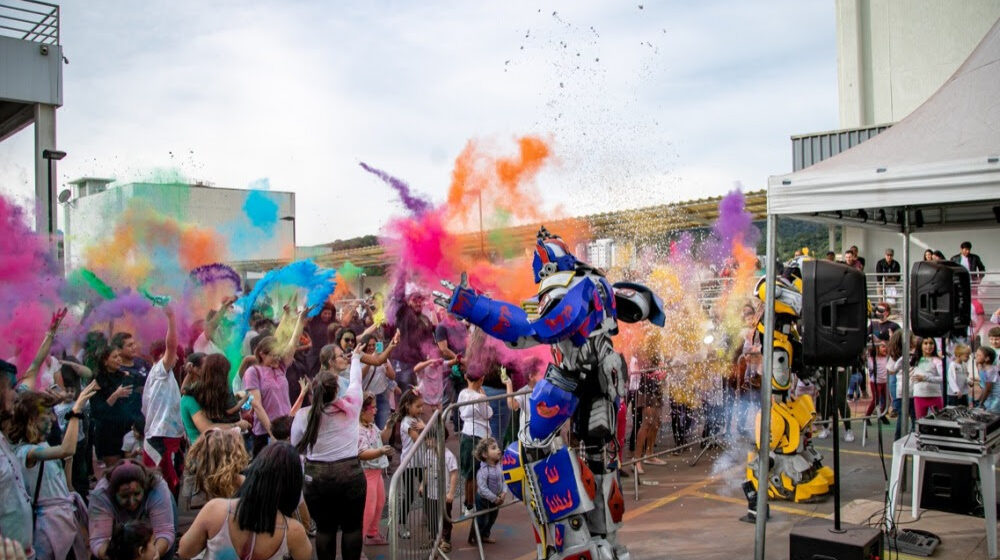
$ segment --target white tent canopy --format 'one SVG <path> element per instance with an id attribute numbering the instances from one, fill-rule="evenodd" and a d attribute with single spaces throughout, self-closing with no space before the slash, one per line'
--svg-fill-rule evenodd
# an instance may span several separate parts
<path id="1" fill-rule="evenodd" d="M 794 173 L 769 177 L 768 213 L 779 215 L 808 215 L 839 210 L 950 205 L 1000 199 L 1000 24 L 998 20 L 969 57 L 935 94 L 908 116 L 878 136 L 826 160 Z M 996 223 L 990 207 L 979 204 L 981 219 Z M 959 222 L 968 223 L 971 215 Z"/>
<path id="2" fill-rule="evenodd" d="M 902 269 L 909 270 L 909 239 L 914 226 L 945 229 L 994 226 L 1000 221 L 1000 24 L 999 20 L 952 77 L 928 100 L 900 122 L 870 140 L 798 172 L 768 178 L 767 272 L 763 347 L 770 348 L 773 344 L 775 269 L 777 221 L 783 216 L 856 225 L 868 228 L 896 229 L 904 237 Z M 770 434 L 772 352 L 765 352 L 761 396 L 760 433 Z M 903 354 L 909 354 L 909 274 L 903 274 L 902 313 Z M 756 515 L 755 559 L 764 560 L 767 514 Z M 907 418 L 909 367 L 902 370 L 902 418 Z M 757 492 L 756 512 L 767 512 L 768 492 Z M 758 453 L 758 473 L 770 471 L 767 453 Z M 839 491 L 835 496 L 835 523 L 839 524 Z M 995 543 L 989 545 L 990 557 L 996 556 Z M 887 221 L 869 219 L 874 216 L 884 215 Z M 854 210 L 865 210 L 868 219 Z M 890 514 L 886 528 L 893 522 Z"/>

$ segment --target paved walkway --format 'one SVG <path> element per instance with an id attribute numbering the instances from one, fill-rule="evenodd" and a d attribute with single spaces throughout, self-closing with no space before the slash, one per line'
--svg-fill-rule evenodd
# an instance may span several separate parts
<path id="1" fill-rule="evenodd" d="M 646 466 L 645 484 L 639 485 L 639 499 L 635 500 L 633 478 L 624 479 L 626 494 L 626 524 L 619 534 L 635 560 L 660 558 L 702 560 L 752 558 L 754 543 L 754 526 L 738 520 L 746 512 L 746 503 L 739 486 L 744 481 L 747 444 L 742 442 L 721 450 L 712 450 L 696 467 L 689 466 L 695 451 L 666 457 L 667 466 Z M 869 439 L 865 447 L 861 446 L 861 426 L 855 424 L 856 442 L 841 444 L 842 516 L 844 522 L 877 526 L 881 516 L 886 484 L 874 429 L 869 427 Z M 933 558 L 964 560 L 986 558 L 985 531 L 982 518 L 955 515 L 938 512 L 926 512 L 919 521 L 911 522 L 908 491 L 900 502 L 907 506 L 898 519 L 902 527 L 930 530 L 944 540 Z M 795 524 L 808 519 L 832 519 L 833 503 L 831 499 L 815 504 L 773 503 L 766 539 L 768 558 L 784 559 L 789 557 L 789 532 Z M 501 511 L 494 533 L 499 543 L 486 546 L 486 559 L 534 559 L 534 543 L 526 512 L 519 504 Z M 479 559 L 478 549 L 466 544 L 470 524 L 462 523 L 455 527 L 451 559 Z M 891 441 L 894 425 L 883 427 L 884 464 L 887 470 L 891 464 Z M 815 445 L 825 457 L 824 463 L 832 466 L 832 441 L 816 440 Z M 386 546 L 367 550 L 370 559 L 389 558 Z M 899 558 L 917 558 L 900 554 Z"/>

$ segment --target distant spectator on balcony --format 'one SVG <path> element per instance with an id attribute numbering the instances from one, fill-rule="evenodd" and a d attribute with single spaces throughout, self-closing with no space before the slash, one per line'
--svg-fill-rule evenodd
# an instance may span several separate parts
<path id="1" fill-rule="evenodd" d="M 836 261 L 836 256 L 835 252 L 831 251 L 827 251 L 825 259 L 829 261 L 834 262 Z"/>
<path id="2" fill-rule="evenodd" d="M 925 250 L 923 257 L 923 261 L 927 262 L 935 260 L 934 257 L 934 250 L 928 248 L 928 249 Z"/>
<path id="3" fill-rule="evenodd" d="M 863 271 L 863 264 L 857 259 L 857 255 L 852 248 L 847 250 L 844 254 L 844 263 L 860 271 Z"/>
<path id="4" fill-rule="evenodd" d="M 894 260 L 894 250 L 891 248 L 887 248 L 883 259 L 879 260 L 876 265 L 876 273 L 880 275 L 878 279 L 880 283 L 895 283 L 900 281 L 900 272 L 901 268 L 899 262 Z"/>
<path id="5" fill-rule="evenodd" d="M 849 251 L 853 252 L 856 260 L 860 264 L 862 271 L 866 263 L 864 257 L 860 256 L 860 250 L 856 245 L 852 245 L 849 249 Z"/>
<path id="6" fill-rule="evenodd" d="M 961 265 L 970 271 L 973 282 L 977 283 L 982 280 L 983 273 L 986 269 L 981 259 L 978 255 L 971 252 L 972 246 L 971 242 L 967 241 L 963 241 L 960 246 L 960 253 L 952 256 L 951 260 Z"/>
<path id="7" fill-rule="evenodd" d="M 941 261 L 946 260 L 946 258 L 944 254 L 939 250 L 934 250 L 933 253 L 933 259 L 931 260 L 937 261 Z"/>

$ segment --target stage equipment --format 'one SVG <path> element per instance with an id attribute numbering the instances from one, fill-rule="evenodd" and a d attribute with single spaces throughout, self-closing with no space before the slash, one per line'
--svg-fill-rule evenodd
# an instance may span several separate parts
<path id="1" fill-rule="evenodd" d="M 966 407 L 952 406 L 917 420 L 917 435 L 918 449 L 922 450 L 978 456 L 995 453 L 1000 447 L 1000 416 L 982 409 L 970 409 Z"/>
<path id="2" fill-rule="evenodd" d="M 844 525 L 842 531 L 834 531 L 826 522 L 819 520 L 809 520 L 793 527 L 790 533 L 789 550 L 791 560 L 879 560 L 882 556 L 883 535 L 879 529 L 852 525 Z"/>
<path id="3" fill-rule="evenodd" d="M 924 508 L 954 513 L 962 515 L 977 515 L 982 516 L 982 509 L 978 502 L 979 491 L 976 486 L 978 479 L 978 470 L 975 465 L 927 461 L 923 463 L 922 474 L 922 484 L 920 506 Z"/>
<path id="4" fill-rule="evenodd" d="M 452 293 L 434 292 L 436 302 L 514 349 L 543 344 L 551 345 L 554 360 L 529 397 L 529 409 L 522 414 L 518 438 L 505 451 L 502 463 L 505 480 L 512 494 L 526 504 L 534 531 L 539 559 L 627 560 L 628 551 L 616 538 L 623 521 L 624 501 L 618 482 L 617 412 L 626 392 L 627 368 L 623 355 L 615 351 L 610 337 L 618 333 L 617 321 L 636 322 L 647 320 L 661 327 L 665 321 L 662 301 L 644 285 L 621 282 L 612 286 L 601 271 L 575 258 L 564 241 L 542 227 L 538 232 L 533 262 L 534 280 L 539 287 L 537 296 L 519 306 L 490 298 L 469 287 L 465 273 L 458 286 L 441 281 Z M 581 443 L 585 459 L 569 449 L 560 436 L 560 428 L 569 420 L 573 436 Z"/>
<path id="5" fill-rule="evenodd" d="M 959 264 L 951 261 L 922 261 L 913 263 L 911 271 L 911 307 L 910 318 L 914 334 L 924 337 L 936 337 L 948 335 L 951 331 L 965 329 L 971 324 L 971 279 L 969 271 Z"/>
<path id="6" fill-rule="evenodd" d="M 855 362 L 866 346 L 866 322 L 868 307 L 865 275 L 854 267 L 824 260 L 812 260 L 802 263 L 802 319 L 803 363 L 809 366 L 847 366 Z"/>

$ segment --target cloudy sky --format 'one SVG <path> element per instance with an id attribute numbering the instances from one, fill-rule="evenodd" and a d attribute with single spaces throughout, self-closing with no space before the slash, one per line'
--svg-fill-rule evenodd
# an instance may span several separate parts
<path id="1" fill-rule="evenodd" d="M 173 170 L 190 179 L 233 188 L 260 184 L 297 193 L 299 244 L 312 244 L 374 232 L 400 207 L 386 187 L 358 167 L 359 160 L 393 173 L 438 202 L 445 197 L 453 160 L 471 138 L 508 153 L 516 136 L 536 133 L 550 140 L 558 160 L 538 177 L 547 201 L 576 215 L 723 194 L 739 182 L 747 189 L 763 188 L 769 175 L 791 171 L 789 135 L 837 128 L 835 16 L 832 2 L 651 1 L 481 2 L 186 1 L 63 0 L 62 41 L 69 64 L 64 67 L 64 105 L 59 111 L 59 148 L 70 153 L 59 167 L 61 183 L 83 175 L 112 177 L 122 181 L 145 179 Z M 31 128 L 0 144 L 0 190 L 27 202 L 32 194 Z"/>

